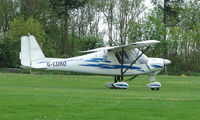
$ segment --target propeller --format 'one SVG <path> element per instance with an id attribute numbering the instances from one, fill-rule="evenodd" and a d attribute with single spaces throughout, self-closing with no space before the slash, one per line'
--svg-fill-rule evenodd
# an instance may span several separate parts
<path id="1" fill-rule="evenodd" d="M 167 68 L 166 64 L 164 62 L 164 66 L 165 74 L 168 75 Z M 164 59 L 163 61 L 165 61 Z"/>
<path id="2" fill-rule="evenodd" d="M 167 70 L 167 66 L 165 66 L 171 63 L 171 61 L 167 59 L 163 59 L 164 68 L 166 76 L 167 74 L 168 76 Z"/>
<path id="3" fill-rule="evenodd" d="M 171 61 L 167 59 L 166 60 L 167 56 L 165 55 L 166 53 L 166 49 L 165 48 L 164 53 L 162 49 L 161 51 L 163 55 L 163 63 L 166 76 L 167 74 L 168 76 L 167 66 L 165 66 L 171 63 Z M 164 46 L 163 45 L 163 47 L 164 47 Z"/>

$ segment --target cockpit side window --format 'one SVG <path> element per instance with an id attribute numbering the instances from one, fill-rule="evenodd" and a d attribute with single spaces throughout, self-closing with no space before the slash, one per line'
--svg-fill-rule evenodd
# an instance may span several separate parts
<path id="1" fill-rule="evenodd" d="M 148 58 L 144 53 L 141 57 L 140 55 L 142 54 L 141 50 L 140 52 L 137 48 L 133 50 L 130 51 L 132 52 L 124 51 L 123 58 L 123 63 L 126 64 L 130 64 L 140 56 L 140 58 L 136 61 L 139 62 L 141 64 L 147 64 L 148 60 Z M 118 51 L 120 52 L 116 52 L 115 55 L 119 63 L 122 64 L 122 51 Z"/>
<path id="2" fill-rule="evenodd" d="M 121 56 L 119 52 L 116 52 L 115 55 L 119 63 L 122 64 L 122 61 Z"/>
<path id="3" fill-rule="evenodd" d="M 126 51 L 124 51 L 123 56 L 123 62 L 124 64 L 128 64 L 131 63 L 131 59 L 128 55 Z M 122 51 L 118 51 L 120 52 L 116 52 L 115 55 L 119 63 L 122 64 Z"/>

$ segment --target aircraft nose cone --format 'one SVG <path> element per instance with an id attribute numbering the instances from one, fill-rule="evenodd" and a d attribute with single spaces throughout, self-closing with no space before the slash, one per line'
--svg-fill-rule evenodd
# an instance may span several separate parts
<path id="1" fill-rule="evenodd" d="M 167 59 L 165 59 L 163 60 L 165 65 L 167 65 L 171 63 L 171 61 Z"/>

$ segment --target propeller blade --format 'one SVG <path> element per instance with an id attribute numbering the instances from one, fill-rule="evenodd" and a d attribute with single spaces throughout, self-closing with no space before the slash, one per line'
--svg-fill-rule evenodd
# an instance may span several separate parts
<path id="1" fill-rule="evenodd" d="M 167 68 L 166 64 L 165 66 L 164 64 L 165 74 L 168 75 Z"/>
<path id="2" fill-rule="evenodd" d="M 167 59 L 163 59 L 164 68 L 165 70 L 165 74 L 168 75 L 167 70 L 167 66 L 165 66 L 171 63 L 171 61 Z"/>

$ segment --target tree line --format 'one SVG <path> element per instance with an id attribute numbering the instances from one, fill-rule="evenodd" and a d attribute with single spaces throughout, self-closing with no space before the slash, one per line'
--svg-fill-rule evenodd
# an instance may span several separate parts
<path id="1" fill-rule="evenodd" d="M 172 61 L 168 69 L 169 73 L 177 74 L 188 73 L 199 73 L 200 69 L 199 65 L 200 55 L 200 3 L 198 0 L 190 0 L 186 1 L 182 0 L 151 0 L 151 4 L 146 6 L 146 0 L 100 0 L 96 1 L 92 0 L 0 0 L 0 67 L 19 67 L 20 37 L 26 35 L 31 34 L 35 36 L 47 57 L 69 57 L 79 55 L 78 51 L 96 48 L 98 47 L 116 45 L 122 45 L 139 41 L 153 39 L 161 41 L 161 44 L 151 48 L 147 53 L 148 56 L 166 58 Z"/>

